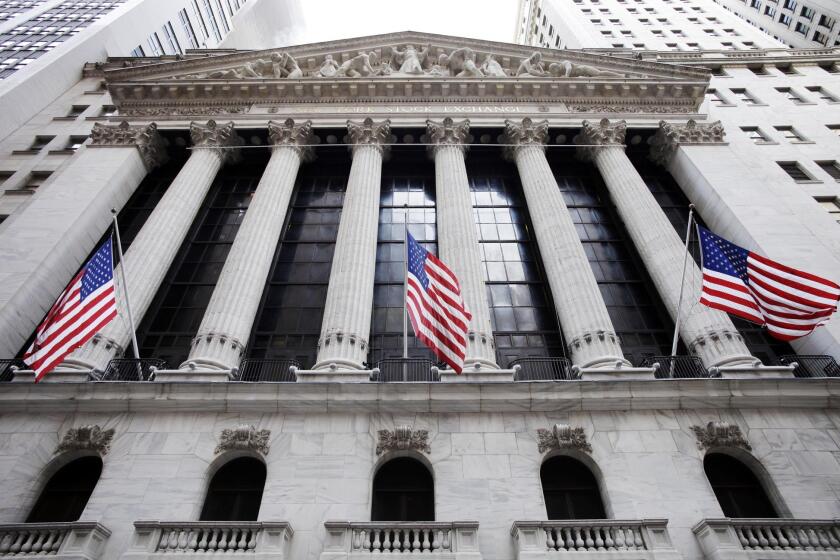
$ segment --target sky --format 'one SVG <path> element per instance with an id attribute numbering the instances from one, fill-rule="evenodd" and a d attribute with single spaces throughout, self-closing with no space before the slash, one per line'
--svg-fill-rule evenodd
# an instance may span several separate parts
<path id="1" fill-rule="evenodd" d="M 513 42 L 518 0 L 301 0 L 306 28 L 299 31 L 304 43 L 317 42 L 410 30 L 504 42 Z"/>

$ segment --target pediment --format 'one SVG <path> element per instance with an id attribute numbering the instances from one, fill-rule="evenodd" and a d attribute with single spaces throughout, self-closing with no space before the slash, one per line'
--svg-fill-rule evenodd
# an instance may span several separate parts
<path id="1" fill-rule="evenodd" d="M 579 98 L 595 104 L 608 102 L 610 98 L 649 98 L 675 105 L 698 107 L 709 78 L 707 73 L 698 69 L 576 50 L 538 49 L 526 46 L 414 32 L 398 33 L 256 51 L 193 52 L 178 60 L 121 59 L 101 66 L 117 107 L 178 98 L 203 98 L 225 104 L 239 97 L 242 104 L 249 100 L 284 100 L 311 101 L 389 98 L 431 99 L 435 97 L 513 99 Z"/>

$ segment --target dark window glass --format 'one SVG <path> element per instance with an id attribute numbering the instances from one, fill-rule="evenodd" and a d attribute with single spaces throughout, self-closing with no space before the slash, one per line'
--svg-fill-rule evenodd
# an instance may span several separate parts
<path id="1" fill-rule="evenodd" d="M 669 354 L 674 325 L 667 314 L 636 250 L 617 214 L 600 176 L 594 167 L 576 162 L 568 150 L 548 150 L 549 160 L 583 245 L 626 357 L 636 364 L 645 356 Z"/>
<path id="2" fill-rule="evenodd" d="M 434 483 L 430 472 L 424 465 L 415 459 L 405 457 L 393 459 L 384 464 L 375 475 L 373 483 L 372 510 L 371 521 L 434 521 Z"/>
<path id="3" fill-rule="evenodd" d="M 753 472 L 743 463 L 728 455 L 717 453 L 707 455 L 704 459 L 704 470 L 725 516 L 732 518 L 777 518 L 778 515 L 759 481 Z"/>
<path id="4" fill-rule="evenodd" d="M 374 305 L 371 338 L 371 361 L 375 363 L 382 358 L 401 357 L 403 352 L 402 334 L 403 330 L 404 281 L 406 210 L 408 214 L 408 231 L 428 250 L 437 255 L 434 163 L 429 160 L 423 147 L 400 147 L 384 165 L 381 187 L 379 224 L 374 293 Z M 437 362 L 437 357 L 416 339 L 409 322 L 408 327 L 408 340 L 409 356 L 427 358 Z"/>
<path id="5" fill-rule="evenodd" d="M 316 162 L 301 167 L 280 243 L 277 247 L 272 266 L 252 332 L 247 352 L 248 358 L 283 359 L 296 359 L 305 367 L 314 366 L 333 254 L 350 166 L 350 154 L 343 150 L 320 150 Z"/>
<path id="6" fill-rule="evenodd" d="M 102 460 L 98 457 L 84 457 L 75 460 L 63 467 L 51 477 L 26 521 L 28 523 L 59 522 L 69 522 L 76 521 L 80 518 L 97 483 L 102 469 Z"/>
<path id="7" fill-rule="evenodd" d="M 548 518 L 550 520 L 587 519 L 605 519 L 606 515 L 597 482 L 591 471 L 581 462 L 566 456 L 556 456 L 545 461 L 541 467 L 540 474 Z"/>
<path id="8" fill-rule="evenodd" d="M 538 247 L 530 221 L 516 167 L 511 163 L 504 161 L 498 148 L 476 148 L 467 156 L 467 166 L 476 226 L 478 234 L 492 323 L 499 362 L 503 367 L 519 357 L 559 357 L 565 355 L 564 343 L 558 326 L 553 300 L 546 280 Z"/>
<path id="9" fill-rule="evenodd" d="M 261 150 L 244 150 L 240 164 L 223 166 L 215 179 L 155 298 L 138 329 L 138 339 L 141 355 L 164 359 L 174 368 L 184 362 L 189 352 L 192 339 L 197 331 L 231 246 L 266 164 L 268 153 Z M 154 204 L 159 193 L 155 192 L 149 194 L 148 203 Z"/>
<path id="10" fill-rule="evenodd" d="M 39 150 L 43 148 L 51 141 L 56 137 L 53 136 L 37 136 L 29 149 L 32 150 Z"/>
<path id="11" fill-rule="evenodd" d="M 778 164 L 790 177 L 796 181 L 804 181 L 811 180 L 811 177 L 800 167 L 798 163 L 794 162 L 777 162 Z"/>
<path id="12" fill-rule="evenodd" d="M 202 521 L 257 521 L 266 477 L 266 467 L 260 460 L 245 457 L 232 460 L 220 468 L 213 477 L 210 483 L 200 519 Z"/>

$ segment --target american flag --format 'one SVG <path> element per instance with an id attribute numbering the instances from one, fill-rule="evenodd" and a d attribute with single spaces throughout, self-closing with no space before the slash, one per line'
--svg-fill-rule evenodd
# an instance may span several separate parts
<path id="1" fill-rule="evenodd" d="M 458 280 L 452 271 L 441 261 L 418 244 L 411 234 L 407 232 L 407 269 L 406 304 L 409 317 L 415 333 L 418 338 L 457 373 L 461 373 L 465 359 L 468 325 L 472 315 L 465 308 Z"/>
<path id="2" fill-rule="evenodd" d="M 816 327 L 826 322 L 836 310 L 840 294 L 840 285 L 830 280 L 783 265 L 734 244 L 698 226 L 699 236 L 701 241 L 703 282 L 700 302 L 710 307 L 731 313 L 754 323 L 766 326 L 770 334 L 775 338 L 788 341 L 810 334 Z"/>
<path id="3" fill-rule="evenodd" d="M 117 316 L 117 312 L 113 274 L 112 242 L 110 237 L 97 250 L 71 282 L 52 307 L 43 321 L 37 328 L 35 340 L 24 355 L 23 360 L 36 374 L 36 382 L 53 369 L 69 354 L 84 344 L 108 323 Z"/>

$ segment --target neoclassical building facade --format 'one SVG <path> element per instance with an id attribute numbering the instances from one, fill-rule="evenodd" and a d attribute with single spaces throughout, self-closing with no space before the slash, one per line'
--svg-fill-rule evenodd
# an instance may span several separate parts
<path id="1" fill-rule="evenodd" d="M 549 558 L 561 553 L 588 558 L 778 559 L 840 556 L 840 429 L 836 405 L 840 328 L 833 321 L 789 347 L 752 325 L 697 304 L 701 282 L 696 242 L 684 243 L 690 204 L 702 224 L 745 247 L 836 280 L 840 266 L 840 228 L 824 201 L 796 185 L 790 166 L 769 172 L 736 136 L 750 132 L 718 115 L 716 67 L 747 68 L 754 58 L 561 51 L 409 32 L 264 51 L 194 51 L 180 57 L 120 58 L 88 64 L 78 85 L 1 145 L 16 172 L 47 173 L 42 184 L 0 197 L 0 401 L 0 556 L 151 559 L 175 555 L 339 560 L 385 553 L 463 559 Z M 132 359 L 130 323 L 123 304 L 119 316 L 38 384 L 18 359 L 43 315 L 109 229 L 115 210 L 125 251 L 119 301 L 130 300 L 141 360 Z M 457 274 L 471 318 L 464 373 L 448 371 L 409 332 L 408 359 L 403 359 L 403 240 L 407 230 Z M 840 52 L 763 52 L 777 67 L 836 68 Z M 95 96 L 108 114 L 59 116 Z M 68 132 L 76 147 L 42 152 Z M 677 357 L 670 356 L 679 315 Z"/>

